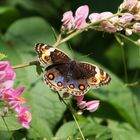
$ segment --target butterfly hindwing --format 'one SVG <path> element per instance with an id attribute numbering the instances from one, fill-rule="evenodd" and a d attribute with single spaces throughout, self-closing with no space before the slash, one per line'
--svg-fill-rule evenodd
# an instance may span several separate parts
<path id="1" fill-rule="evenodd" d="M 64 83 L 65 85 L 64 81 L 64 77 L 60 72 L 55 66 L 51 67 L 48 67 L 45 69 L 43 77 L 46 84 L 49 85 L 50 88 L 55 90 L 58 91 L 64 91 L 64 86 L 65 88 Z"/>
<path id="2" fill-rule="evenodd" d="M 44 73 L 44 79 L 47 84 L 53 89 L 57 91 L 61 91 L 78 96 L 85 94 L 88 91 L 89 87 L 89 86 L 86 80 L 81 78 L 77 77 L 78 74 L 75 75 L 75 70 L 70 68 L 71 67 L 71 63 L 67 63 L 67 64 L 54 65 L 47 67 Z"/>
<path id="3" fill-rule="evenodd" d="M 90 86 L 93 88 L 96 88 L 109 83 L 111 80 L 111 78 L 108 73 L 107 73 L 97 66 L 95 65 L 83 62 L 81 62 L 80 64 L 79 62 L 80 67 L 82 67 L 84 71 L 86 76 L 87 82 L 89 85 Z"/>
<path id="4" fill-rule="evenodd" d="M 70 59 L 64 52 L 63 52 L 58 49 L 57 49 L 52 46 L 41 43 L 39 43 L 35 45 L 35 49 L 38 55 L 39 60 L 41 64 L 45 64 L 49 65 L 59 63 L 65 63 L 71 60 Z"/>

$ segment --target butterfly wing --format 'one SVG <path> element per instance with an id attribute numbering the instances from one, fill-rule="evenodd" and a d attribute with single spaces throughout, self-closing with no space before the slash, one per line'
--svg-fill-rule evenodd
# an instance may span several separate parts
<path id="1" fill-rule="evenodd" d="M 83 79 L 75 80 L 71 79 L 67 84 L 67 89 L 66 87 L 67 91 L 65 92 L 72 94 L 76 96 L 80 96 L 86 94 L 90 87 L 87 82 L 87 81 Z"/>
<path id="2" fill-rule="evenodd" d="M 72 61 L 71 60 L 66 54 L 58 49 L 57 49 L 52 46 L 41 43 L 37 43 L 35 47 L 37 53 L 41 64 L 48 64 L 49 66 L 45 69 L 44 74 L 44 81 L 53 89 L 57 91 L 62 91 L 79 96 L 84 94 L 91 88 L 89 87 L 95 88 L 99 87 L 102 85 L 109 83 L 111 79 L 109 75 L 101 69 L 95 65 L 83 62 L 79 63 Z"/>
<path id="3" fill-rule="evenodd" d="M 35 46 L 35 49 L 38 55 L 39 60 L 41 64 L 45 64 L 49 65 L 59 63 L 66 63 L 70 61 L 70 58 L 63 52 L 58 49 L 57 49 L 52 46 L 41 43 L 37 43 Z"/>
<path id="4" fill-rule="evenodd" d="M 46 84 L 49 85 L 50 88 L 57 91 L 64 91 L 65 89 L 65 81 L 64 76 L 58 69 L 58 67 L 61 65 L 51 65 L 49 66 L 45 69 L 43 77 Z"/>
<path id="5" fill-rule="evenodd" d="M 97 66 L 95 65 L 83 62 L 82 62 L 80 63 L 79 64 L 79 65 L 83 70 L 86 76 L 87 82 L 88 83 L 90 87 L 95 88 L 97 88 L 103 85 L 108 84 L 111 80 L 111 78 L 108 73 L 107 73 Z"/>
<path id="6" fill-rule="evenodd" d="M 44 80 L 50 87 L 51 88 L 57 91 L 68 92 L 66 93 L 72 94 L 78 96 L 85 94 L 88 91 L 89 87 L 89 86 L 86 80 L 81 78 L 82 73 L 75 69 L 77 68 L 76 66 L 72 68 L 71 63 L 62 63 L 64 64 L 60 64 L 52 65 L 47 67 L 44 73 Z"/>

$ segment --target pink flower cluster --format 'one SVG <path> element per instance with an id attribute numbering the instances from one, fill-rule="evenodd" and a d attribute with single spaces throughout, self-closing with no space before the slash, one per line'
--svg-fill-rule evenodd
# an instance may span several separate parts
<path id="1" fill-rule="evenodd" d="M 113 18 L 113 13 L 109 12 L 95 13 L 91 13 L 89 16 L 89 9 L 87 5 L 80 6 L 76 11 L 74 17 L 72 11 L 68 11 L 63 14 L 62 23 L 63 34 L 64 33 L 68 31 L 73 31 L 81 29 L 83 29 L 87 24 L 89 28 L 90 29 L 94 27 L 97 30 L 111 33 L 118 32 L 119 32 L 123 30 L 126 32 L 126 35 L 130 35 L 134 32 L 139 33 L 140 31 L 140 22 L 139 24 L 140 16 L 140 1 L 136 0 L 124 0 L 124 2 L 120 5 L 119 9 L 120 13 L 118 16 L 114 16 Z M 94 23 L 98 21 L 101 21 L 98 25 L 94 26 L 93 24 L 90 23 Z M 102 21 L 100 20 L 104 20 Z M 90 25 L 92 26 L 89 26 Z"/>
<path id="2" fill-rule="evenodd" d="M 84 110 L 88 110 L 90 112 L 95 112 L 98 108 L 100 103 L 99 100 L 95 100 L 89 101 L 87 102 L 82 99 L 84 99 L 84 95 L 80 95 L 82 96 L 75 96 L 75 100 L 77 101 L 77 105 L 80 109 Z"/>
<path id="3" fill-rule="evenodd" d="M 23 127 L 28 128 L 29 128 L 29 122 L 30 122 L 32 118 L 31 113 L 27 110 L 29 110 L 29 108 L 28 106 L 22 107 L 22 103 L 23 105 L 26 101 L 26 99 L 20 96 L 23 92 L 24 91 L 24 87 L 21 87 L 16 90 L 13 87 L 14 82 L 16 75 L 16 74 L 12 68 L 10 67 L 9 62 L 5 61 L 0 61 L 0 100 L 4 102 L 9 107 L 17 112 L 17 114 L 16 116 L 19 122 Z"/>
<path id="4" fill-rule="evenodd" d="M 81 29 L 85 27 L 86 25 L 86 18 L 88 17 L 89 9 L 87 5 L 83 5 L 85 6 L 81 6 L 76 10 L 75 15 L 74 17 L 72 11 L 68 11 L 63 14 L 63 17 L 61 21 L 63 22 L 63 27 L 68 30 L 75 29 Z"/>

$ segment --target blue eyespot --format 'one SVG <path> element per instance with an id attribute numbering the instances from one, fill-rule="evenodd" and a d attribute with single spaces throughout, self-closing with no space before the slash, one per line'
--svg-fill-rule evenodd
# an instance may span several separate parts
<path id="1" fill-rule="evenodd" d="M 57 85 L 58 82 L 62 82 L 60 83 L 64 84 L 64 77 L 60 76 L 56 77 L 55 77 L 54 81 Z"/>

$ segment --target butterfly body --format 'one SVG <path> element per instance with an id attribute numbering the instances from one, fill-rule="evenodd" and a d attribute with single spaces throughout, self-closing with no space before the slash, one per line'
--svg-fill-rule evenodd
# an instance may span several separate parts
<path id="1" fill-rule="evenodd" d="M 102 85 L 109 83 L 111 79 L 109 75 L 101 69 L 95 65 L 84 62 L 78 62 L 74 60 L 71 60 L 65 53 L 60 50 L 48 45 L 42 43 L 38 43 L 37 45 L 36 43 L 36 51 L 38 55 L 40 63 L 43 64 L 47 65 L 47 66 L 44 72 L 44 80 L 50 87 L 51 88 L 57 91 L 60 91 L 65 92 L 79 96 L 84 94 L 91 88 L 96 88 L 101 86 Z"/>

